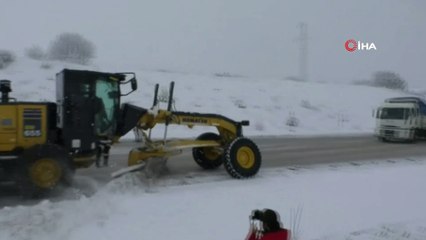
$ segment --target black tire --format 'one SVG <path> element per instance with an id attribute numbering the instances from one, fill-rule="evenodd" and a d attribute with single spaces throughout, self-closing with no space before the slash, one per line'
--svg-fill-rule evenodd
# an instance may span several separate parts
<path id="1" fill-rule="evenodd" d="M 196 148 L 192 149 L 193 158 L 198 165 L 204 169 L 210 170 L 215 169 L 222 165 L 223 163 L 223 153 L 219 154 L 218 153 L 217 147 L 200 147 Z M 197 136 L 197 140 L 212 140 L 219 141 L 221 138 L 218 134 L 209 132 L 201 134 L 198 138 Z"/>
<path id="2" fill-rule="evenodd" d="M 41 197 L 56 189 L 61 185 L 67 186 L 71 185 L 74 173 L 74 169 L 71 163 L 71 159 L 65 150 L 59 146 L 51 144 L 47 144 L 45 145 L 37 145 L 24 151 L 19 160 L 19 170 L 17 178 L 17 182 L 22 196 L 25 198 Z"/>
<path id="3" fill-rule="evenodd" d="M 231 177 L 239 179 L 252 177 L 257 174 L 261 166 L 261 161 L 262 161 L 260 152 L 257 146 L 254 142 L 249 139 L 243 137 L 239 137 L 232 141 L 225 150 L 224 159 L 224 165 L 226 170 Z"/>

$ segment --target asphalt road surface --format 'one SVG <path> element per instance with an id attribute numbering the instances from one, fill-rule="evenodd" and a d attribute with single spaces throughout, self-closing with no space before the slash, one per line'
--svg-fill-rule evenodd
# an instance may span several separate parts
<path id="1" fill-rule="evenodd" d="M 310 137 L 276 137 L 252 138 L 257 143 L 262 155 L 262 168 L 285 167 L 290 167 L 317 164 L 321 164 L 372 160 L 373 159 L 381 159 L 402 158 L 420 156 L 426 156 L 426 141 L 420 141 L 413 144 L 407 143 L 386 143 L 380 142 L 371 135 L 359 135 L 357 136 L 332 136 Z M 110 167 L 99 168 L 93 167 L 86 169 L 78 170 L 75 177 L 80 178 L 91 179 L 99 186 L 105 184 L 110 181 L 111 173 L 126 166 L 128 152 L 139 144 L 132 142 L 123 142 L 114 146 L 111 151 L 110 163 Z M 178 175 L 188 173 L 204 172 L 192 159 L 192 154 L 190 150 L 186 150 L 180 155 L 169 159 L 167 163 L 168 171 L 168 175 Z M 0 207 L 12 204 L 16 201 L 16 192 L 7 187 L 0 187 Z"/>
<path id="2" fill-rule="evenodd" d="M 308 137 L 283 137 L 253 138 L 260 150 L 262 155 L 262 168 L 294 166 L 329 163 L 358 161 L 378 159 L 401 158 L 415 156 L 426 156 L 426 142 L 406 143 L 386 143 L 380 142 L 370 135 L 342 136 L 338 137 L 334 136 Z M 111 173 L 126 166 L 128 152 L 134 147 L 138 147 L 137 143 L 131 142 L 124 142 L 114 146 L 111 152 L 110 167 L 97 169 L 95 168 L 80 170 L 78 174 L 92 177 L 100 182 L 107 182 Z M 185 150 L 182 154 L 169 159 L 167 165 L 172 175 L 204 171 L 193 161 L 191 150 Z"/>

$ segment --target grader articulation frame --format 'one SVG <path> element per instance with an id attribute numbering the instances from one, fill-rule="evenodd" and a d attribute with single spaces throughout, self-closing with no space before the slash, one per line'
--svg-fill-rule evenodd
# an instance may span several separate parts
<path id="1" fill-rule="evenodd" d="M 224 164 L 225 168 L 230 175 L 235 178 L 245 178 L 254 176 L 258 171 L 261 165 L 261 155 L 259 150 L 255 143 L 247 138 L 243 137 L 242 131 L 242 127 L 249 125 L 249 121 L 245 121 L 237 122 L 223 116 L 215 114 L 207 114 L 172 111 L 174 88 L 174 82 L 170 82 L 168 105 L 167 110 L 159 110 L 158 91 L 160 85 L 156 84 L 155 89 L 153 105 L 149 111 L 141 108 L 138 109 L 141 116 L 135 127 L 142 133 L 143 139 L 143 146 L 132 149 L 129 154 L 128 163 L 128 168 L 120 170 L 113 174 L 113 177 L 120 176 L 126 172 L 133 171 L 143 168 L 146 164 L 146 160 L 153 158 L 167 158 L 179 154 L 185 149 L 192 149 L 192 154 L 195 161 L 199 166 L 205 169 L 214 169 Z M 169 124 L 185 125 L 191 128 L 195 126 L 209 126 L 216 127 L 218 134 L 211 132 L 203 133 L 196 139 L 167 140 L 167 130 Z M 151 130 L 158 124 L 165 124 L 164 139 L 155 141 L 151 139 Z M 134 106 L 127 106 L 130 108 L 138 108 Z"/>

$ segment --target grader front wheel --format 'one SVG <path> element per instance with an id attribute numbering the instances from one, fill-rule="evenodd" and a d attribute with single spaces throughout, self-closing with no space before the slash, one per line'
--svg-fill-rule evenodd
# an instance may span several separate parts
<path id="1" fill-rule="evenodd" d="M 220 150 L 216 147 L 197 147 L 199 148 L 194 148 L 192 149 L 193 157 L 196 163 L 203 168 L 209 170 L 218 168 L 223 162 L 223 155 Z M 214 133 L 208 132 L 209 133 L 204 133 L 200 135 L 197 139 L 198 140 L 213 140 L 217 141 L 221 140 L 219 135 Z"/>
<path id="2" fill-rule="evenodd" d="M 224 164 L 225 168 L 229 174 L 233 177 L 238 179 L 251 177 L 257 174 L 260 168 L 261 164 L 261 155 L 259 150 L 255 143 L 249 139 L 242 137 L 240 137 L 233 140 L 225 150 L 224 159 Z"/>

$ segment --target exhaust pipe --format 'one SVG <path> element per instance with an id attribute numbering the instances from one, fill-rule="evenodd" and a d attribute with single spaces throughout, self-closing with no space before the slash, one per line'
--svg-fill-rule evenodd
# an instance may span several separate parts
<path id="1" fill-rule="evenodd" d="M 0 80 L 0 85 L 1 99 L 1 103 L 8 103 L 9 101 L 9 93 L 12 91 L 11 86 L 11 81 L 9 80 Z"/>

